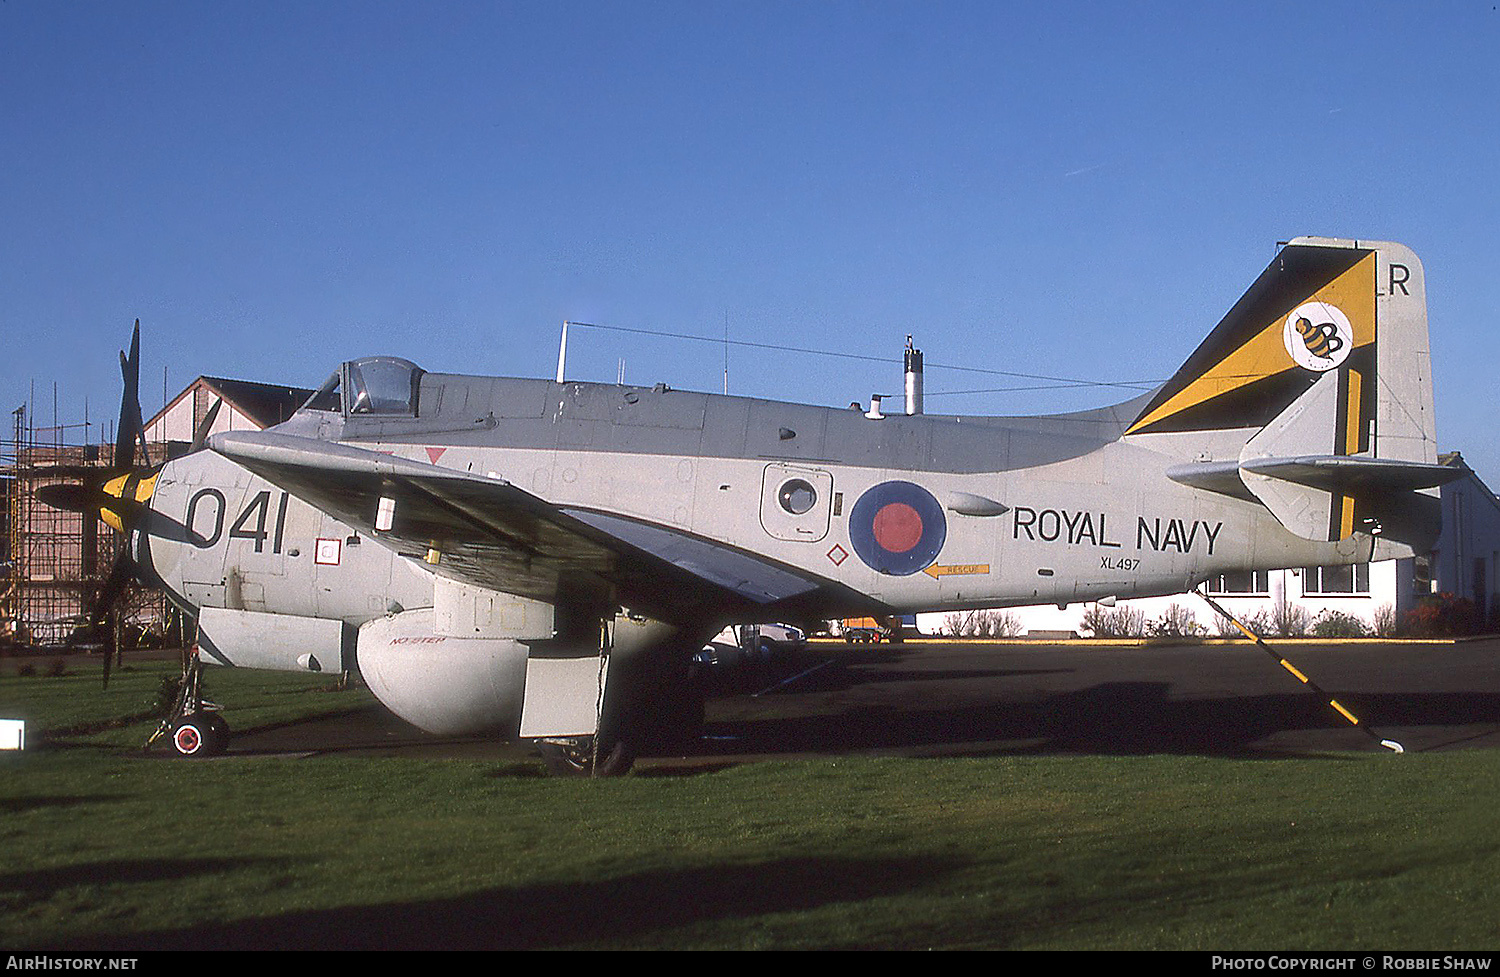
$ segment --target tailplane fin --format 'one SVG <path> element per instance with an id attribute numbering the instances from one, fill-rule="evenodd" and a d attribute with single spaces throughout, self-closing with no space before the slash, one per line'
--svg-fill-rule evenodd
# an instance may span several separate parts
<path id="1" fill-rule="evenodd" d="M 1421 263 L 1407 247 L 1391 243 L 1299 238 L 1287 244 L 1194 353 L 1154 395 L 1127 430 L 1127 435 L 1173 433 L 1265 427 L 1327 373 L 1336 372 L 1345 391 L 1340 423 L 1350 428 L 1344 440 L 1350 454 L 1371 452 L 1379 456 L 1435 463 L 1436 457 L 1424 283 Z"/>
<path id="2" fill-rule="evenodd" d="M 1208 443 L 1210 432 L 1221 432 L 1209 454 L 1219 458 L 1207 464 L 1178 466 L 1170 474 L 1179 481 L 1259 499 L 1290 530 L 1306 538 L 1332 541 L 1379 528 L 1400 501 L 1419 502 L 1450 476 L 1437 460 L 1423 270 L 1418 258 L 1404 245 L 1301 237 L 1289 243 L 1174 376 L 1147 403 L 1125 434 L 1167 437 L 1186 446 Z M 1238 458 L 1224 453 L 1238 445 Z"/>

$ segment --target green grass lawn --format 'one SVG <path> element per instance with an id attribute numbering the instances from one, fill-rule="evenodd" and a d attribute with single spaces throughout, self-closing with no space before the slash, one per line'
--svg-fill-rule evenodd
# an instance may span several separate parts
<path id="1" fill-rule="evenodd" d="M 140 748 L 158 725 L 163 696 L 170 698 L 167 682 L 173 692 L 181 666 L 174 661 L 139 661 L 113 673 L 107 688 L 102 685 L 102 668 L 95 664 L 82 668 L 70 665 L 62 676 L 49 675 L 50 663 L 40 660 L 33 676 L 20 676 L 13 665 L 0 678 L 0 717 L 26 719 L 29 742 L 43 737 L 52 746 Z M 373 701 L 362 687 L 339 692 L 336 677 L 209 667 L 204 671 L 203 692 L 205 700 L 232 702 L 231 721 L 236 729 L 258 728 L 303 718 L 355 709 Z"/>
<path id="2" fill-rule="evenodd" d="M 702 773 L 588 781 L 546 779 L 537 764 L 322 756 L 178 761 L 139 753 L 149 721 L 112 725 L 146 708 L 164 670 L 138 667 L 99 695 L 98 676 L 0 679 L 0 716 L 25 707 L 49 733 L 42 748 L 0 757 L 0 947 L 16 948 L 289 947 L 899 947 L 1258 949 L 1486 949 L 1500 944 L 1500 754 L 1489 751 L 1245 761 L 1176 756 L 949 759 L 831 759 L 755 764 Z M 237 729 L 284 720 L 299 710 L 334 710 L 365 702 L 365 692 L 326 693 L 316 678 L 209 671 L 209 694 L 231 708 Z"/>

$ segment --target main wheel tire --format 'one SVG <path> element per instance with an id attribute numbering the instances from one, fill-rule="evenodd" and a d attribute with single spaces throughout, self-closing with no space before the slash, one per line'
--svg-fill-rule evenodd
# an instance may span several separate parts
<path id="1" fill-rule="evenodd" d="M 597 771 L 594 767 L 593 743 L 588 738 L 572 742 L 542 740 L 537 744 L 543 760 L 549 771 L 554 775 L 579 777 L 596 776 L 622 776 L 629 772 L 633 765 L 635 757 L 623 740 L 616 740 L 602 745 L 599 753 Z"/>

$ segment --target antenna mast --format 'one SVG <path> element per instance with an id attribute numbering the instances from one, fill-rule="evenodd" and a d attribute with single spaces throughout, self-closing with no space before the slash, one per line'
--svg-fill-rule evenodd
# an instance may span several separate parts
<path id="1" fill-rule="evenodd" d="M 562 324 L 561 335 L 556 376 L 556 382 L 560 384 L 564 382 L 564 375 L 566 351 L 568 328 L 569 322 L 565 320 Z"/>

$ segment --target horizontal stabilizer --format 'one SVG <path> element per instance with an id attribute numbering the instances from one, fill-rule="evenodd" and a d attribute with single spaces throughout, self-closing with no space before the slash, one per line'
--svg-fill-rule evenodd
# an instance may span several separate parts
<path id="1" fill-rule="evenodd" d="M 1457 479 L 1466 473 L 1464 469 L 1438 464 L 1354 456 L 1305 456 L 1290 458 L 1266 458 L 1243 462 L 1239 467 L 1243 470 L 1326 491 L 1359 496 L 1381 495 L 1437 487 Z"/>
<path id="2" fill-rule="evenodd" d="M 1246 487 L 1241 471 L 1328 491 L 1363 496 L 1391 494 L 1437 487 L 1460 478 L 1466 470 L 1445 465 L 1358 456 L 1306 455 L 1295 457 L 1268 457 L 1241 462 L 1235 461 L 1180 464 L 1167 469 L 1166 475 L 1178 483 L 1221 494 L 1253 501 L 1255 497 Z"/>
<path id="3" fill-rule="evenodd" d="M 1374 532 L 1377 525 L 1383 537 L 1428 547 L 1437 530 L 1436 497 L 1425 492 L 1466 475 L 1467 469 L 1447 465 L 1357 456 L 1309 455 L 1252 459 L 1241 462 L 1213 462 L 1177 465 L 1167 470 L 1167 477 L 1182 484 L 1266 505 L 1285 527 L 1303 537 L 1328 541 L 1346 538 L 1354 528 Z M 1346 499 L 1355 501 L 1364 515 L 1356 527 L 1351 516 L 1348 522 L 1332 523 Z"/>
<path id="4" fill-rule="evenodd" d="M 1168 478 L 1183 485 L 1253 502 L 1257 500 L 1246 487 L 1240 475 L 1238 461 L 1181 463 L 1168 468 L 1165 473 Z"/>

